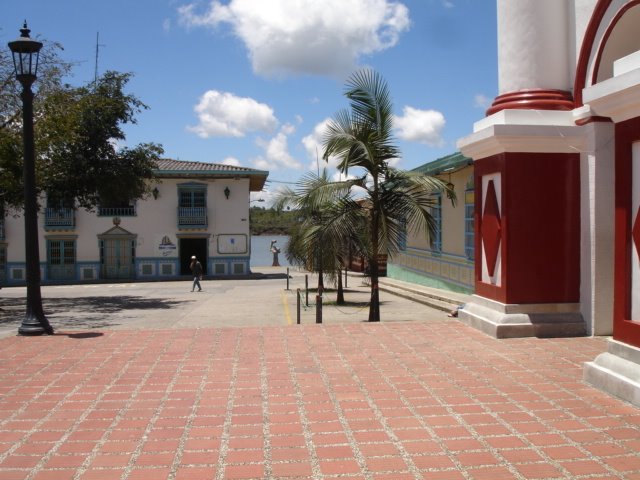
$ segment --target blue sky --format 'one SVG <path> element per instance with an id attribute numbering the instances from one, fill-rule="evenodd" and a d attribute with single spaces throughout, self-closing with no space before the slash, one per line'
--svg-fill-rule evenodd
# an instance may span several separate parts
<path id="1" fill-rule="evenodd" d="M 77 63 L 70 83 L 79 85 L 94 79 L 96 38 L 99 31 L 98 71 L 113 70 L 135 74 L 128 88 L 151 108 L 138 116 L 138 124 L 126 128 L 128 145 L 152 141 L 163 145 L 167 158 L 238 165 L 270 171 L 267 192 L 257 196 L 265 197 L 284 182 L 295 182 L 306 172 L 317 169 L 316 154 L 321 157 L 321 135 L 323 122 L 348 105 L 343 95 L 345 80 L 357 68 L 370 67 L 381 73 L 390 86 L 396 115 L 396 136 L 403 155 L 395 166 L 408 170 L 456 151 L 456 140 L 472 131 L 472 123 L 484 117 L 484 110 L 497 94 L 496 7 L 493 0 L 108 0 L 24 0 L 3 2 L 0 24 L 0 43 L 4 45 L 19 36 L 19 29 L 26 18 L 34 38 L 62 43 L 64 59 Z"/>

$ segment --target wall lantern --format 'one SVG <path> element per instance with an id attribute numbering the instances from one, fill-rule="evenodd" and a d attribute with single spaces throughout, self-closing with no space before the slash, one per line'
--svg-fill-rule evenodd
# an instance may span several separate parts
<path id="1" fill-rule="evenodd" d="M 231 193 L 229 187 L 225 187 L 224 192 L 224 196 L 225 194 L 226 199 L 229 199 L 230 193 Z"/>
<path id="2" fill-rule="evenodd" d="M 157 199 L 159 195 L 159 191 L 157 187 L 156 187 L 152 190 L 152 194 L 155 200 L 156 199 Z"/>
<path id="3" fill-rule="evenodd" d="M 449 180 L 446 184 L 446 195 L 448 199 L 452 200 L 455 196 L 454 185 L 451 181 L 451 173 L 449 173 Z M 450 168 L 446 170 L 453 170 Z"/>

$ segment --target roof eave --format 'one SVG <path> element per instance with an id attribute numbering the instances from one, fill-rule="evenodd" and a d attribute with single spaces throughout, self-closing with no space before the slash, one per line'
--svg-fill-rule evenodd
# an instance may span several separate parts
<path id="1" fill-rule="evenodd" d="M 249 178 L 250 187 L 250 191 L 261 191 L 265 184 L 269 173 L 265 171 L 215 171 L 202 171 L 180 170 L 156 170 L 154 173 L 157 178 L 199 178 L 218 179 L 239 178 Z"/>

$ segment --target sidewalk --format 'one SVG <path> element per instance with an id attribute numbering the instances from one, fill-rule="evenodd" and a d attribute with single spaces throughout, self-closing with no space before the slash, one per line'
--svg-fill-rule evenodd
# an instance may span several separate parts
<path id="1" fill-rule="evenodd" d="M 379 325 L 366 323 L 366 309 L 357 304 L 346 307 L 365 311 L 355 314 L 326 310 L 325 323 L 317 326 L 309 316 L 301 326 L 284 311 L 296 303 L 294 292 L 305 278 L 295 273 L 288 292 L 279 272 L 265 272 L 266 279 L 245 281 L 205 281 L 205 293 L 188 293 L 185 282 L 44 289 L 45 304 L 59 307 L 49 318 L 58 331 L 55 336 L 18 337 L 3 319 L 4 338 L 0 338 L 0 479 L 640 479 L 640 410 L 582 383 L 582 365 L 607 349 L 603 338 L 496 340 L 446 316 L 446 314 L 406 300 L 385 296 Z M 20 291 L 2 290 L 1 309 L 18 309 Z M 353 304 L 366 297 L 366 288 L 349 284 Z"/>

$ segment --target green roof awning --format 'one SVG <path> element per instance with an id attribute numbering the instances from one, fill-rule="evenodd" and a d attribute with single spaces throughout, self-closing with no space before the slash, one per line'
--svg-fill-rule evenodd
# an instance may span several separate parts
<path id="1" fill-rule="evenodd" d="M 415 172 L 433 176 L 445 173 L 451 173 L 473 164 L 473 160 L 459 152 L 440 158 L 413 169 L 412 172 Z"/>

